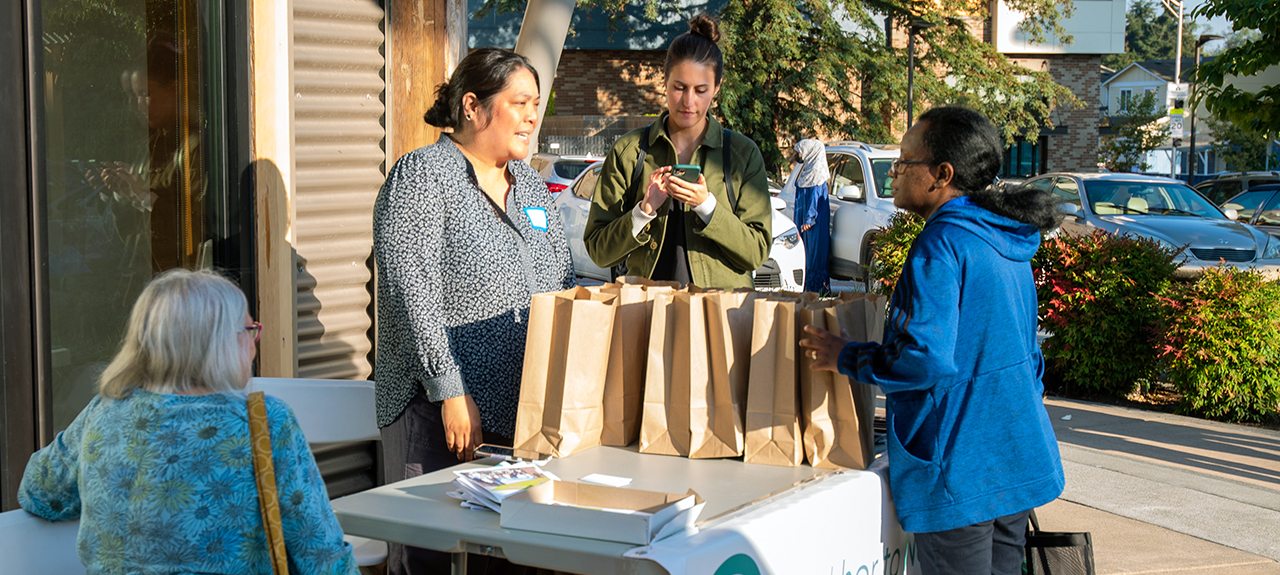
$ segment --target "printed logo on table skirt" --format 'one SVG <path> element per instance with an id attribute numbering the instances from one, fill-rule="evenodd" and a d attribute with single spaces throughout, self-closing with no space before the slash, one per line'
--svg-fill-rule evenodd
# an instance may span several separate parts
<path id="1" fill-rule="evenodd" d="M 541 207 L 527 207 L 523 209 L 530 222 L 531 227 L 537 230 L 543 231 L 547 231 L 548 218 L 546 210 Z"/>
<path id="2" fill-rule="evenodd" d="M 750 556 L 743 554 L 737 554 L 729 558 L 716 570 L 714 575 L 761 575 L 761 571 L 757 564 Z"/>

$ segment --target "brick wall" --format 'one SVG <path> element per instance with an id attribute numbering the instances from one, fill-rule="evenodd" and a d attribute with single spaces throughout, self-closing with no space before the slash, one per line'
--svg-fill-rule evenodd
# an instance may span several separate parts
<path id="1" fill-rule="evenodd" d="M 584 116 L 605 115 L 640 115 L 661 113 L 665 104 L 663 68 L 666 50 L 643 51 L 619 50 L 565 50 L 562 54 L 555 81 L 555 101 L 556 115 Z"/>
<path id="2" fill-rule="evenodd" d="M 1083 103 L 1081 107 L 1073 109 L 1054 109 L 1050 117 L 1056 128 L 1066 128 L 1067 133 L 1063 135 L 1052 135 L 1048 137 L 1046 171 L 1060 171 L 1095 170 L 1097 166 L 1098 140 L 1099 73 L 1100 55 L 1059 55 L 1028 57 L 1008 55 L 1010 60 L 1032 70 L 1049 72 L 1055 82 L 1071 90 Z"/>

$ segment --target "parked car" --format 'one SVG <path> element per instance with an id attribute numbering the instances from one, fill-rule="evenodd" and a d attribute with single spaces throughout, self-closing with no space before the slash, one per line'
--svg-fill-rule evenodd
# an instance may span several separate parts
<path id="1" fill-rule="evenodd" d="M 772 216 L 773 241 L 768 260 L 753 273 L 755 288 L 760 289 L 780 289 L 786 291 L 803 291 L 805 268 L 805 256 L 804 247 L 794 222 L 780 212 L 785 204 L 776 198 L 770 198 L 774 208 Z M 598 163 L 583 171 L 568 187 L 569 193 L 561 193 L 554 199 L 564 222 L 576 275 L 608 282 L 612 280 L 610 270 L 599 267 L 591 259 L 586 250 L 583 235 L 602 164 Z"/>
<path id="2" fill-rule="evenodd" d="M 1269 184 L 1254 187 L 1226 201 L 1221 207 L 1224 211 L 1235 210 L 1237 214 L 1235 219 L 1241 222 L 1248 223 L 1273 235 L 1280 236 L 1280 184 Z"/>
<path id="3" fill-rule="evenodd" d="M 602 157 L 591 155 L 561 155 L 538 153 L 531 158 L 529 164 L 540 173 L 553 197 L 557 196 L 563 190 L 588 167 L 603 160 Z"/>
<path id="4" fill-rule="evenodd" d="M 1223 211 L 1180 181 L 1168 178 L 1135 174 L 1113 173 L 1106 174 L 1073 172 L 1046 174 L 1028 181 L 1027 186 L 1051 192 L 1061 203 L 1066 214 L 1061 230 L 1065 234 L 1087 234 L 1099 229 L 1153 239 L 1167 248 L 1178 249 L 1185 247 L 1180 274 L 1193 274 L 1224 261 L 1233 266 L 1259 268 L 1271 273 L 1280 272 L 1280 239 L 1234 219 L 1237 215 L 1234 210 Z"/>
<path id="5" fill-rule="evenodd" d="M 832 213 L 829 268 L 832 276 L 838 279 L 868 279 L 867 264 L 871 257 L 874 239 L 897 209 L 894 205 L 888 175 L 892 162 L 899 157 L 900 151 L 897 146 L 881 146 L 849 141 L 839 141 L 826 143 L 827 156 L 830 178 L 828 182 L 829 206 Z M 784 213 L 794 220 L 795 182 L 799 170 L 793 170 L 778 196 L 787 206 Z"/>
<path id="6" fill-rule="evenodd" d="M 1195 189 L 1216 205 L 1220 205 L 1229 198 L 1260 185 L 1280 183 L 1280 172 L 1238 172 L 1221 174 L 1212 179 L 1197 185 Z"/>

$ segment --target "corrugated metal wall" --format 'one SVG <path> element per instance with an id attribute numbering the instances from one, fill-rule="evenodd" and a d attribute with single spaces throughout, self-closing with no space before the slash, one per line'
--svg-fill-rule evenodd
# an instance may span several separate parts
<path id="1" fill-rule="evenodd" d="M 384 11 L 374 0 L 294 0 L 293 32 L 294 134 L 296 197 L 295 245 L 298 257 L 297 308 L 298 376 L 306 378 L 367 379 L 371 376 L 371 292 L 372 206 L 385 175 L 385 57 Z M 334 445 L 315 450 L 332 497 L 374 486 L 376 453 L 372 444 Z"/>

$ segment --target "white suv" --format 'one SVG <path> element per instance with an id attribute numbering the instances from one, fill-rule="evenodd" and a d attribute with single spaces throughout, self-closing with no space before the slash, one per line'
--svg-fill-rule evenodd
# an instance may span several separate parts
<path id="1" fill-rule="evenodd" d="M 887 225 L 891 216 L 897 209 L 894 205 L 888 175 L 892 162 L 899 157 L 900 151 L 897 145 L 873 145 L 850 141 L 827 142 L 826 149 L 830 177 L 828 181 L 829 205 L 831 212 L 830 274 L 833 278 L 866 280 L 868 276 L 867 264 L 870 258 L 874 238 Z M 787 205 L 785 213 L 794 220 L 795 180 L 800 170 L 793 170 L 779 196 Z"/>

